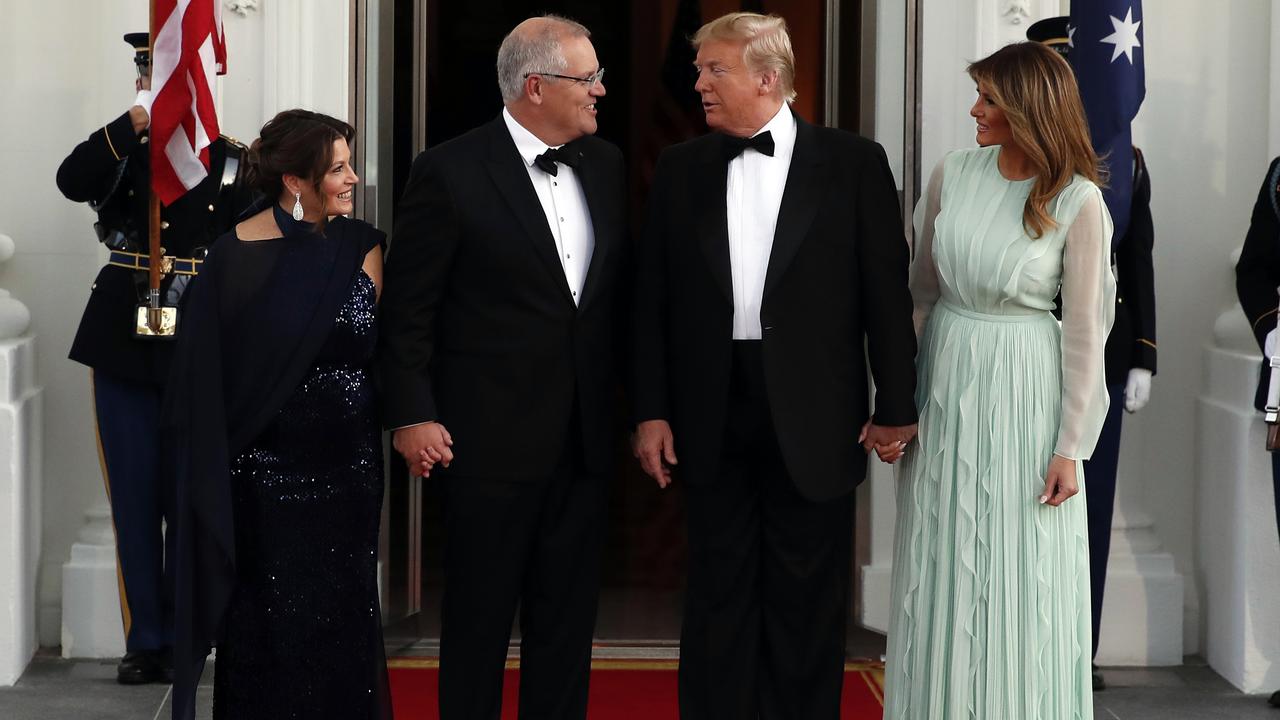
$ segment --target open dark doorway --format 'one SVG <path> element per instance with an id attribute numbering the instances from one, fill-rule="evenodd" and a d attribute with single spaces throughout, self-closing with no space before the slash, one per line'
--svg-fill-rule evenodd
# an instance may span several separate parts
<path id="1" fill-rule="evenodd" d="M 599 135 L 621 147 L 627 157 L 633 228 L 643 206 L 659 152 L 667 146 L 706 132 L 698 96 L 693 91 L 693 52 L 687 40 L 705 20 L 738 10 L 778 13 L 788 20 L 797 56 L 797 112 L 814 123 L 834 122 L 856 130 L 859 94 L 857 69 L 860 3 L 823 0 L 617 0 L 396 0 L 395 111 L 394 188 L 398 196 L 413 158 L 413 97 L 425 97 L 425 120 L 418 143 L 431 147 L 491 120 L 502 108 L 493 68 L 498 45 L 513 26 L 531 15 L 553 13 L 574 19 L 589 27 L 600 64 L 606 69 L 606 95 L 600 104 Z M 602 644 L 674 645 L 679 635 L 681 598 L 685 567 L 683 494 L 676 488 L 662 491 L 640 472 L 628 449 L 628 426 L 620 407 L 616 430 L 616 473 L 613 480 L 597 639 Z M 388 629 L 388 650 L 394 653 L 412 642 L 428 647 L 439 634 L 442 526 L 439 495 L 429 480 L 422 491 L 420 612 Z M 844 8 L 834 35 L 842 45 L 840 68 L 828 63 L 828 12 L 833 3 Z M 843 77 L 837 112 L 827 112 L 828 72 Z M 415 62 L 412 47 L 423 47 L 425 61 Z M 427 17 L 414 17 L 415 8 L 422 8 Z"/>

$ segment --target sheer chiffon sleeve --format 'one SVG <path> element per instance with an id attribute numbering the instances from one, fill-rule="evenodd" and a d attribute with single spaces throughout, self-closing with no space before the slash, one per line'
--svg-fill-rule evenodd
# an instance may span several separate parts
<path id="1" fill-rule="evenodd" d="M 1098 188 L 1091 186 L 1066 234 L 1061 285 L 1062 309 L 1062 393 L 1061 416 L 1055 454 L 1067 459 L 1082 460 L 1090 457 L 1096 444 L 1109 404 L 1105 378 L 1104 349 L 1113 321 L 1116 289 L 1108 258 L 1113 225 Z"/>
<path id="2" fill-rule="evenodd" d="M 916 241 L 910 275 L 909 286 L 913 302 L 913 322 L 918 342 L 921 337 L 929 316 L 940 295 L 940 288 L 933 256 L 933 245 L 936 219 L 939 213 L 944 169 L 946 157 L 935 168 L 921 203 L 917 204 L 913 219 Z"/>

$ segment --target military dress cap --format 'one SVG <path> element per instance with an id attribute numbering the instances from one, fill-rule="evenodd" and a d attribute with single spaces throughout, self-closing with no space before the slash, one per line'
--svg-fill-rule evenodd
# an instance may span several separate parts
<path id="1" fill-rule="evenodd" d="M 150 65 L 150 46 L 149 33 L 143 32 L 138 33 L 128 33 L 123 36 L 124 41 L 132 46 L 135 51 L 134 63 L 140 65 Z"/>
<path id="2" fill-rule="evenodd" d="M 1047 18 L 1036 22 L 1028 28 L 1026 33 L 1028 40 L 1042 43 L 1050 47 L 1065 57 L 1068 53 L 1070 40 L 1068 28 L 1069 17 L 1064 16 Z"/>

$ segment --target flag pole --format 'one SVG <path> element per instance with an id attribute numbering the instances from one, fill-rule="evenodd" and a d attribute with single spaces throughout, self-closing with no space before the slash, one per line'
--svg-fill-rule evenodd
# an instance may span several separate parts
<path id="1" fill-rule="evenodd" d="M 147 322 L 152 332 L 159 335 L 162 323 L 162 311 L 160 305 L 160 287 L 162 278 L 161 267 L 163 256 L 161 245 L 161 203 L 154 186 L 154 169 L 149 162 L 151 180 L 149 184 L 150 205 L 149 210 L 149 282 Z M 149 8 L 149 56 L 154 70 L 154 51 L 157 32 L 156 24 L 155 0 L 148 0 Z M 150 151 L 154 155 L 155 149 Z"/>

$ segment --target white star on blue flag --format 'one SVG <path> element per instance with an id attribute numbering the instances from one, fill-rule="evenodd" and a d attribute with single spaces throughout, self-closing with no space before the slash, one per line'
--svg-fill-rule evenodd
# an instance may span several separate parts
<path id="1" fill-rule="evenodd" d="M 1114 44 L 1114 50 L 1111 60 L 1113 62 L 1124 54 L 1132 65 L 1133 61 L 1133 50 L 1142 46 L 1138 36 L 1138 31 L 1142 21 L 1134 22 L 1132 18 L 1132 9 L 1130 9 L 1123 21 L 1113 15 L 1110 19 L 1114 28 L 1114 33 L 1101 39 L 1101 42 Z"/>
<path id="2" fill-rule="evenodd" d="M 1109 177 L 1104 193 L 1115 227 L 1115 237 L 1122 237 L 1127 229 L 1132 191 L 1132 169 L 1131 124 L 1145 96 L 1145 73 L 1143 57 L 1144 32 L 1141 0 L 1072 0 L 1069 24 L 1072 42 L 1068 57 L 1076 73 L 1095 150 L 1107 166 Z M 1122 55 L 1128 62 L 1120 62 Z"/>

